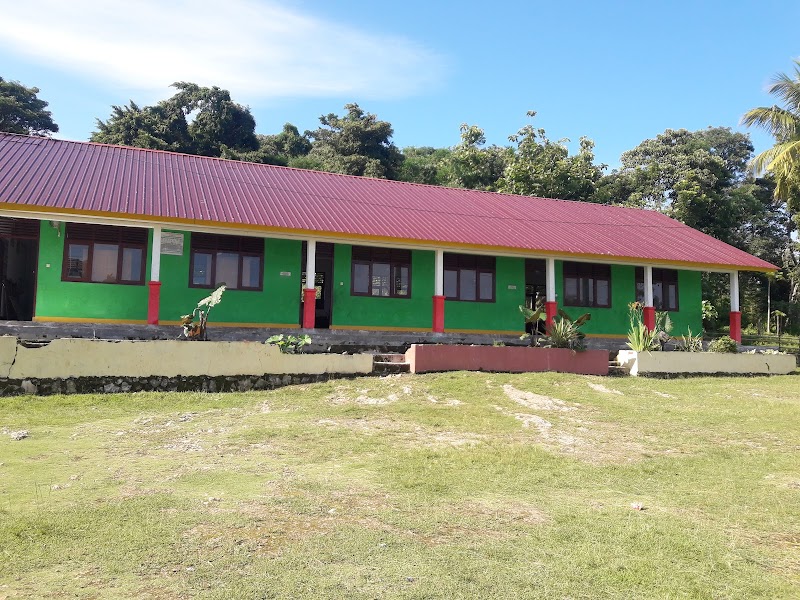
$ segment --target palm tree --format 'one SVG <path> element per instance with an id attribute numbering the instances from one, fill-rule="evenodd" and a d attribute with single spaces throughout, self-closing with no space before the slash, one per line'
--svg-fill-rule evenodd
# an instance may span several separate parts
<path id="1" fill-rule="evenodd" d="M 742 124 L 749 126 L 756 125 L 768 131 L 776 140 L 775 146 L 755 156 L 751 163 L 752 170 L 758 175 L 768 170 L 774 172 L 776 184 L 775 197 L 785 199 L 789 197 L 790 185 L 795 182 L 800 174 L 800 60 L 795 59 L 794 77 L 783 73 L 777 74 L 767 91 L 781 100 L 785 106 L 760 107 L 752 109 L 743 116 Z"/>

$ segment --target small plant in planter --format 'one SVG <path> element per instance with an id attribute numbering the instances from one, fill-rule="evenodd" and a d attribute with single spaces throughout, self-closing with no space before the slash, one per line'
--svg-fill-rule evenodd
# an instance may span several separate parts
<path id="1" fill-rule="evenodd" d="M 690 327 L 688 331 L 687 335 L 682 335 L 676 346 L 676 351 L 689 352 L 703 352 L 703 334 L 693 335 Z"/>
<path id="2" fill-rule="evenodd" d="M 627 345 L 632 350 L 639 352 L 659 350 L 664 350 L 666 345 L 671 340 L 670 335 L 673 325 L 667 312 L 657 312 L 655 316 L 655 326 L 653 330 L 648 329 L 644 322 L 642 304 L 638 302 L 629 303 L 629 328 Z"/>
<path id="3" fill-rule="evenodd" d="M 557 316 L 547 330 L 546 334 L 538 340 L 539 344 L 543 347 L 558 348 L 566 348 L 578 352 L 586 349 L 585 341 L 586 334 L 579 330 L 583 325 L 591 319 L 590 313 L 586 313 L 575 319 L 573 319 L 564 311 L 559 308 Z"/>
<path id="4" fill-rule="evenodd" d="M 737 342 L 728 336 L 723 336 L 711 342 L 708 347 L 708 352 L 723 353 L 738 353 L 738 346 Z"/>
<path id="5" fill-rule="evenodd" d="M 278 346 L 281 353 L 290 354 L 296 354 L 300 353 L 303 347 L 310 344 L 312 340 L 310 336 L 306 334 L 299 336 L 298 336 L 280 334 L 272 336 L 265 341 L 265 343 Z"/>
<path id="6" fill-rule="evenodd" d="M 181 324 L 183 328 L 183 333 L 186 338 L 190 340 L 196 340 L 207 341 L 207 337 L 206 328 L 208 316 L 212 308 L 220 303 L 223 294 L 227 285 L 223 283 L 209 296 L 199 301 L 192 313 L 181 316 Z"/>

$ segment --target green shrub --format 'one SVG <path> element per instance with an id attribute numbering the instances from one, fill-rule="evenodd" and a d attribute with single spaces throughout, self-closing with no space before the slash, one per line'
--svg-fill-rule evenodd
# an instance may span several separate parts
<path id="1" fill-rule="evenodd" d="M 279 348 L 280 352 L 286 354 L 299 354 L 304 346 L 311 344 L 311 337 L 306 334 L 298 336 L 279 334 L 272 336 L 265 341 L 266 344 L 275 345 Z"/>
<path id="2" fill-rule="evenodd" d="M 724 336 L 712 341 L 708 347 L 708 352 L 727 353 L 738 353 L 738 346 L 737 342 L 728 336 Z"/>

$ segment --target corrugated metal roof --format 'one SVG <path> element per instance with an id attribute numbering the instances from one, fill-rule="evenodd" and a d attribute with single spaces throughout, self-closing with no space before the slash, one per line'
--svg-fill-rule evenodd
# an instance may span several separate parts
<path id="1" fill-rule="evenodd" d="M 7 208 L 115 216 L 126 215 L 165 222 L 257 227 L 333 235 L 339 237 L 393 238 L 414 243 L 440 243 L 446 246 L 480 246 L 549 255 L 570 254 L 609 260 L 682 263 L 732 269 L 775 270 L 774 266 L 654 211 L 389 181 L 142 149 L 5 134 L 0 134 L 0 203 Z"/>

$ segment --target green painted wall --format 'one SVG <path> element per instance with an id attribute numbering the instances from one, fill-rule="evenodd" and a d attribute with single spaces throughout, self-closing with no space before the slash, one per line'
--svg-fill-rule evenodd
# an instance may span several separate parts
<path id="1" fill-rule="evenodd" d="M 265 239 L 263 291 L 226 290 L 220 304 L 213 309 L 209 321 L 210 327 L 215 323 L 241 323 L 291 325 L 298 325 L 301 288 L 301 241 Z M 199 300 L 209 295 L 210 289 L 189 288 L 190 246 L 190 232 L 173 231 L 185 234 L 183 256 L 161 255 L 161 299 L 159 320 L 163 322 L 177 322 L 181 315 L 191 312 Z M 281 271 L 290 275 L 281 275 Z"/>
<path id="2" fill-rule="evenodd" d="M 430 330 L 432 326 L 432 299 L 434 291 L 434 251 L 412 251 L 411 286 L 411 298 L 394 298 L 359 296 L 351 296 L 351 267 L 352 245 L 336 244 L 334 248 L 334 276 L 332 284 L 332 326 L 362 327 L 398 327 L 422 330 Z"/>
<path id="3" fill-rule="evenodd" d="M 687 333 L 689 326 L 695 336 L 702 331 L 702 302 L 701 273 L 692 271 L 678 271 L 679 312 L 670 312 L 670 317 L 673 322 L 672 336 L 676 337 Z"/>
<path id="4" fill-rule="evenodd" d="M 333 310 L 332 326 L 395 327 L 428 330 L 432 327 L 432 299 L 434 291 L 434 251 L 412 251 L 412 295 L 409 299 L 351 296 L 351 245 L 336 244 L 334 252 Z M 524 331 L 524 325 L 518 306 L 524 303 L 524 259 L 497 257 L 496 302 L 492 303 L 449 301 L 445 302 L 445 330 Z M 516 289 L 508 289 L 510 284 Z"/>
<path id="5" fill-rule="evenodd" d="M 64 244 L 64 224 L 60 225 L 60 233 L 50 225 L 49 221 L 43 220 L 40 224 L 40 243 L 35 318 L 44 319 L 55 317 L 146 321 L 147 315 L 148 285 L 126 285 L 99 283 L 67 282 L 61 281 Z M 146 281 L 149 277 L 149 268 L 150 260 L 148 252 L 146 271 Z"/>
<path id="6" fill-rule="evenodd" d="M 43 319 L 50 317 L 142 321 L 147 319 L 148 286 L 69 282 L 61 281 L 64 237 L 43 220 L 40 226 L 40 245 L 35 317 Z M 337 244 L 334 251 L 334 275 L 332 285 L 332 326 L 406 328 L 430 331 L 432 324 L 432 298 L 434 290 L 434 252 L 412 250 L 412 297 L 407 299 L 351 296 L 351 245 Z M 265 239 L 263 292 L 228 290 L 212 314 L 211 322 L 298 325 L 300 307 L 301 241 Z M 445 330 L 523 331 L 525 325 L 517 307 L 524 302 L 524 259 L 498 256 L 496 264 L 496 301 L 492 303 L 449 301 L 445 302 Z M 182 314 L 190 312 L 199 300 L 208 295 L 209 290 L 189 288 L 190 233 L 172 230 L 185 235 L 183 256 L 161 255 L 161 297 L 160 318 L 161 322 L 176 322 Z M 564 307 L 573 318 L 588 311 L 593 318 L 585 327 L 586 333 L 597 335 L 625 335 L 628 328 L 628 303 L 635 301 L 635 270 L 633 266 L 612 265 L 612 308 Z M 672 335 L 684 334 L 689 327 L 696 333 L 702 331 L 700 272 L 679 271 L 679 311 L 670 313 L 674 326 Z M 558 305 L 563 307 L 563 262 L 556 260 L 556 284 Z M 150 277 L 150 255 L 148 251 L 146 279 Z"/>
<path id="7" fill-rule="evenodd" d="M 591 308 L 563 306 L 564 289 L 563 284 L 563 261 L 556 261 L 556 286 L 559 304 L 573 319 L 589 311 L 592 317 L 582 329 L 588 334 L 599 335 L 626 335 L 629 327 L 629 312 L 628 305 L 636 300 L 635 266 L 611 265 L 612 296 L 610 308 Z M 669 312 L 673 325 L 672 335 L 677 336 L 685 333 L 689 326 L 695 334 L 702 330 L 701 296 L 701 278 L 699 272 L 685 271 L 678 271 L 679 305 L 680 311 Z"/>
<path id="8" fill-rule="evenodd" d="M 445 305 L 445 331 L 474 330 L 524 332 L 524 321 L 518 306 L 524 304 L 525 284 L 525 260 L 520 258 L 496 257 L 496 301 L 492 303 L 446 300 Z"/>

